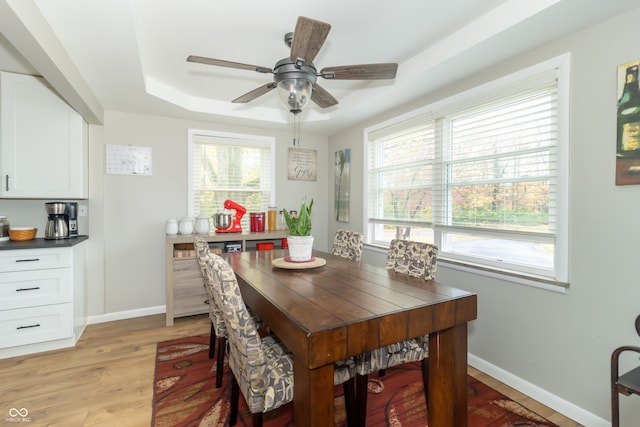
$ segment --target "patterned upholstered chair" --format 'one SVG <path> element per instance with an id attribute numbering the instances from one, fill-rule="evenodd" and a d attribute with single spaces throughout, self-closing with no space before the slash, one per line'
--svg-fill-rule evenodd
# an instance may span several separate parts
<path id="1" fill-rule="evenodd" d="M 363 237 L 362 233 L 348 230 L 337 230 L 334 239 L 332 253 L 334 255 L 356 261 L 360 261 L 362 256 L 363 244 Z"/>
<path id="2" fill-rule="evenodd" d="M 237 420 L 239 393 L 241 391 L 253 416 L 253 427 L 262 426 L 262 414 L 277 408 L 293 400 L 293 358 L 287 348 L 272 335 L 261 338 L 242 299 L 235 274 L 227 262 L 217 255 L 211 255 L 213 262 L 211 266 L 216 284 L 213 288 L 213 295 L 221 309 L 223 318 L 227 327 L 229 347 L 229 365 L 234 375 L 232 384 L 230 418 L 229 425 L 235 425 Z M 355 368 L 353 358 L 337 363 L 334 369 L 334 384 L 343 384 L 349 426 L 354 426 L 358 416 L 355 410 L 355 393 L 354 380 Z"/>
<path id="3" fill-rule="evenodd" d="M 403 274 L 407 274 L 414 277 L 420 277 L 426 280 L 433 280 L 436 274 L 438 250 L 436 246 L 427 243 L 423 243 L 404 240 L 395 239 L 391 241 L 387 256 L 386 264 L 386 268 Z"/>
<path id="4" fill-rule="evenodd" d="M 208 243 L 200 237 L 196 237 L 194 244 L 197 259 L 203 276 L 204 284 L 209 304 L 209 316 L 211 323 L 209 349 L 209 360 L 214 357 L 216 346 L 218 349 L 216 360 L 216 387 L 220 387 L 222 383 L 224 367 L 224 361 L 227 338 L 227 331 L 220 308 L 218 307 L 212 294 L 213 278 L 211 274 L 212 270 L 207 268 L 207 264 L 213 262 Z M 259 330 L 263 326 L 262 321 L 250 311 L 251 317 Z"/>
<path id="5" fill-rule="evenodd" d="M 404 341 L 370 351 L 356 357 L 356 386 L 360 427 L 366 426 L 366 415 L 368 375 L 377 372 L 383 376 L 385 369 L 406 363 L 421 361 L 423 384 L 426 404 L 428 379 L 428 335 Z M 400 273 L 431 280 L 435 278 L 438 248 L 430 244 L 403 240 L 392 240 L 387 257 L 386 268 Z"/>
<path id="6" fill-rule="evenodd" d="M 218 352 L 216 363 L 216 387 L 220 387 L 222 382 L 224 363 L 225 350 L 227 338 L 227 330 L 219 308 L 216 304 L 212 294 L 213 277 L 207 271 L 207 263 L 212 262 L 209 245 L 203 238 L 196 237 L 194 245 L 196 252 L 196 256 L 203 276 L 205 289 L 207 294 L 209 305 L 209 316 L 211 323 L 209 349 L 209 358 L 213 359 L 217 342 Z"/>

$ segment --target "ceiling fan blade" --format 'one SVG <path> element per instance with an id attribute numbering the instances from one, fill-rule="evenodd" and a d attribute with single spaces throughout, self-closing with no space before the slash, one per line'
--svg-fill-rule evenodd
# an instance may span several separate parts
<path id="1" fill-rule="evenodd" d="M 338 100 L 333 97 L 330 93 L 323 88 L 317 84 L 314 84 L 312 89 L 311 100 L 316 103 L 319 107 L 323 108 L 327 108 L 338 104 Z"/>
<path id="2" fill-rule="evenodd" d="M 327 67 L 321 70 L 320 75 L 326 79 L 353 80 L 368 80 L 391 79 L 395 78 L 398 64 L 394 63 L 382 63 L 378 64 L 367 64 Z"/>
<path id="3" fill-rule="evenodd" d="M 273 72 L 272 68 L 259 66 L 228 61 L 198 56 L 191 55 L 187 58 L 187 62 L 191 62 L 217 66 L 237 69 L 241 69 L 259 72 L 262 73 L 271 73 Z"/>
<path id="4" fill-rule="evenodd" d="M 291 45 L 290 60 L 298 65 L 307 64 L 311 64 L 315 58 L 325 41 L 331 28 L 330 24 L 319 21 L 307 17 L 299 16 L 293 35 L 293 39 Z"/>
<path id="5" fill-rule="evenodd" d="M 277 84 L 274 82 L 270 82 L 251 91 L 237 98 L 232 101 L 234 103 L 247 103 L 263 95 L 276 88 Z"/>

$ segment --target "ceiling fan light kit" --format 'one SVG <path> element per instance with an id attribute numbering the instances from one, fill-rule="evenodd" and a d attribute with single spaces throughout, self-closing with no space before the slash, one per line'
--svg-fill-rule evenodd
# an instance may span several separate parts
<path id="1" fill-rule="evenodd" d="M 188 62 L 200 63 L 209 65 L 253 71 L 261 73 L 270 73 L 274 74 L 273 81 L 257 88 L 233 100 L 232 103 L 247 103 L 277 88 L 280 99 L 288 110 L 296 116 L 308 105 L 309 99 L 321 108 L 327 108 L 338 104 L 338 100 L 333 97 L 329 92 L 316 83 L 317 78 L 341 80 L 368 80 L 391 79 L 395 78 L 397 67 L 397 63 L 366 64 L 330 67 L 323 69 L 318 73 L 313 61 L 326 39 L 331 28 L 330 24 L 300 16 L 298 20 L 294 32 L 285 34 L 285 44 L 290 47 L 290 56 L 277 62 L 273 69 L 265 67 L 192 55 L 187 58 Z"/>
<path id="2" fill-rule="evenodd" d="M 312 97 L 313 86 L 317 80 L 315 67 L 311 64 L 298 66 L 291 62 L 289 58 L 285 58 L 277 63 L 274 72 L 274 80 L 277 85 L 277 92 L 283 104 L 292 114 L 297 115 L 305 108 Z"/>

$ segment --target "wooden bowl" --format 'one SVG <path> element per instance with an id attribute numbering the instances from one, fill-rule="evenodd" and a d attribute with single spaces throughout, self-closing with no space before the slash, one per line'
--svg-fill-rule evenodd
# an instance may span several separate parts
<path id="1" fill-rule="evenodd" d="M 35 238 L 37 232 L 37 228 L 29 227 L 17 227 L 9 229 L 9 235 L 11 240 L 20 241 L 31 240 Z"/>

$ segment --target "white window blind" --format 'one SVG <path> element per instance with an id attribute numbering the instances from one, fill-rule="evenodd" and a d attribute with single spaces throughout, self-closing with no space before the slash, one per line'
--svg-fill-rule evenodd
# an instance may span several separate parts
<path id="1" fill-rule="evenodd" d="M 244 135 L 221 133 L 207 131 L 189 130 L 189 215 L 205 214 L 210 215 L 217 212 L 222 212 L 224 200 L 230 199 L 245 207 L 249 211 L 265 211 L 275 198 L 274 191 L 274 139 Z M 242 225 L 248 229 L 248 215 L 244 216 Z"/>
<path id="2" fill-rule="evenodd" d="M 430 226 L 432 219 L 432 197 L 434 150 L 434 130 L 430 115 L 420 115 L 397 124 L 382 128 L 369 134 L 368 166 L 368 207 L 369 223 L 397 226 L 416 227 Z M 384 227 L 379 227 L 378 232 L 384 234 Z M 387 240 L 382 237 L 377 240 Z"/>
<path id="3" fill-rule="evenodd" d="M 555 82 L 549 86 L 458 114 L 454 114 L 442 119 L 444 148 L 443 171 L 446 177 L 444 191 L 436 191 L 437 205 L 442 207 L 435 221 L 442 229 L 449 227 L 470 227 L 498 231 L 508 231 L 515 237 L 524 232 L 546 235 L 555 232 L 556 202 L 557 92 Z"/>
<path id="4" fill-rule="evenodd" d="M 558 67 L 566 58 L 549 62 L 461 95 L 431 105 L 410 119 L 399 119 L 365 131 L 368 175 L 366 243 L 383 244 L 397 237 L 434 243 L 439 247 L 441 258 L 554 280 L 566 280 L 566 202 L 560 198 L 566 194 L 566 155 L 561 155 L 560 119 Z M 565 65 L 563 77 L 569 74 Z"/>

